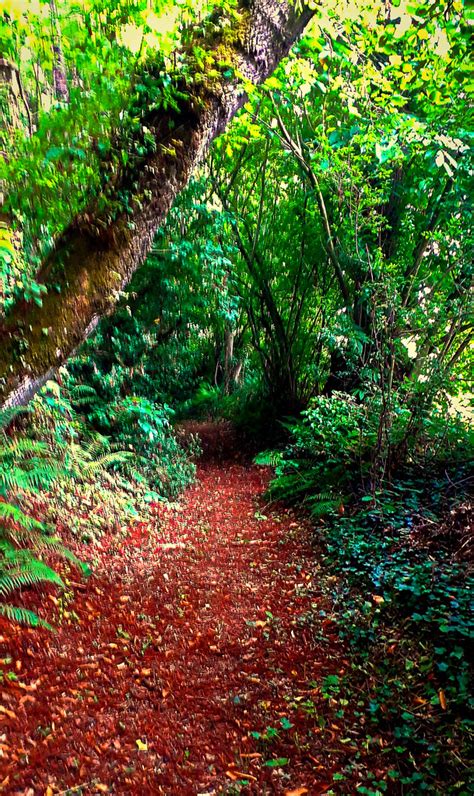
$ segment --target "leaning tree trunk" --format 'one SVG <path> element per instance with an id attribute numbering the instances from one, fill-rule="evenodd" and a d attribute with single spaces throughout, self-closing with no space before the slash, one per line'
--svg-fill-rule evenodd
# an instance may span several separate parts
<path id="1" fill-rule="evenodd" d="M 55 0 L 50 0 L 49 4 L 50 8 L 50 15 L 52 31 L 53 69 L 53 79 L 55 96 L 57 100 L 67 103 L 69 102 L 69 91 L 67 83 L 66 68 L 62 46 L 61 33 L 56 4 Z"/>
<path id="2" fill-rule="evenodd" d="M 201 89 L 193 88 L 179 112 L 152 121 L 153 130 L 157 143 L 156 152 L 147 156 L 141 164 L 134 195 L 140 199 L 134 202 L 132 216 L 123 213 L 113 220 L 103 221 L 91 207 L 65 231 L 37 276 L 39 282 L 51 287 L 43 298 L 42 307 L 27 301 L 17 305 L 0 327 L 0 403 L 11 405 L 26 403 L 93 329 L 101 317 L 112 309 L 118 294 L 147 255 L 158 227 L 164 220 L 177 194 L 186 184 L 214 138 L 221 132 L 245 100 L 240 75 L 254 83 L 261 83 L 271 73 L 309 21 L 313 11 L 296 9 L 295 3 L 282 0 L 241 0 L 241 22 L 229 41 L 207 41 L 208 49 L 217 51 L 224 46 L 226 59 L 232 61 L 237 77 L 228 77 L 228 72 Z M 116 195 L 130 187 L 130 176 L 124 175 L 115 188 Z M 167 145 L 172 135 L 172 151 Z"/>

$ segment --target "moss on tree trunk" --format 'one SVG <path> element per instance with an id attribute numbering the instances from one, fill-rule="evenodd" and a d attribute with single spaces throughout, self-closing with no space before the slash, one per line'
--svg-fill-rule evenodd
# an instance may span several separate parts
<path id="1" fill-rule="evenodd" d="M 245 100 L 241 79 L 223 77 L 198 90 L 194 87 L 178 112 L 173 112 L 172 126 L 173 150 L 162 145 L 164 129 L 168 132 L 166 115 L 156 122 L 157 150 L 140 161 L 138 188 L 133 188 L 132 214 L 124 211 L 112 220 L 102 219 L 92 207 L 72 224 L 58 241 L 54 250 L 42 267 L 36 279 L 49 288 L 40 307 L 28 301 L 17 305 L 0 328 L 1 341 L 0 360 L 0 399 L 5 404 L 24 404 L 81 343 L 103 315 L 112 310 L 119 292 L 146 257 L 157 229 L 164 220 L 175 198 L 187 183 L 214 138 L 221 132 Z M 312 11 L 297 12 L 293 4 L 271 0 L 242 1 L 242 13 L 238 33 L 229 39 L 209 42 L 209 47 L 216 51 L 225 46 L 226 56 L 245 79 L 258 83 L 264 80 L 288 51 L 311 17 Z M 130 176 L 124 173 L 114 187 L 114 191 L 131 191 Z"/>

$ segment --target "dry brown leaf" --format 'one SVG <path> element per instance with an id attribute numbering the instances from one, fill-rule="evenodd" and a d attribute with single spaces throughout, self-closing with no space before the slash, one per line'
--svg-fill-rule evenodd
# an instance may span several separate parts
<path id="1" fill-rule="evenodd" d="M 250 779 L 256 781 L 258 781 L 256 777 L 250 774 L 242 772 L 236 771 L 234 772 L 229 770 L 225 772 L 227 777 L 234 781 L 240 779 Z"/>
<path id="2" fill-rule="evenodd" d="M 441 708 L 444 710 L 448 709 L 447 708 L 447 703 L 445 693 L 443 690 L 440 690 L 438 695 Z"/>
<path id="3" fill-rule="evenodd" d="M 26 703 L 26 702 L 35 703 L 36 701 L 36 699 L 30 695 L 27 694 L 27 695 L 22 696 L 19 701 L 19 704 L 22 705 Z"/>
<path id="4" fill-rule="evenodd" d="M 5 715 L 9 718 L 15 720 L 17 718 L 14 712 L 8 709 L 2 705 L 0 705 L 0 713 L 6 714 Z"/>
<path id="5" fill-rule="evenodd" d="M 373 601 L 378 604 L 381 604 L 385 602 L 384 598 L 380 595 L 373 594 L 372 597 Z"/>

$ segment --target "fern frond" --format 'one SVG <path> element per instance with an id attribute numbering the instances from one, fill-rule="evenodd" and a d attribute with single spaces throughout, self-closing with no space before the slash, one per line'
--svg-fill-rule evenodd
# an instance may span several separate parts
<path id="1" fill-rule="evenodd" d="M 42 549 L 51 550 L 56 554 L 76 565 L 85 575 L 90 575 L 91 571 L 88 565 L 76 556 L 70 549 L 65 546 L 59 537 L 55 537 L 42 536 L 36 543 L 34 549 L 38 551 Z"/>
<path id="2" fill-rule="evenodd" d="M 58 463 L 50 461 L 44 460 L 34 466 L 34 462 L 29 462 L 30 469 L 20 466 L 14 465 L 0 472 L 0 489 L 10 491 L 22 490 L 35 492 L 42 488 L 47 488 L 57 477 L 59 472 Z"/>
<path id="3" fill-rule="evenodd" d="M 281 462 L 282 458 L 282 451 L 274 450 L 267 450 L 257 454 L 254 459 L 254 463 L 258 465 L 275 467 Z"/>
<path id="4" fill-rule="evenodd" d="M 311 504 L 310 513 L 313 518 L 320 518 L 329 514 L 330 514 L 336 510 L 340 502 L 340 499 L 336 500 L 321 500 L 315 501 Z"/>
<path id="5" fill-rule="evenodd" d="M 52 631 L 53 629 L 51 625 L 36 615 L 33 611 L 20 607 L 9 604 L 4 604 L 0 603 L 0 615 L 12 622 L 32 627 L 42 627 Z"/>
<path id="6" fill-rule="evenodd" d="M 280 475 L 270 483 L 269 491 L 273 498 L 285 500 L 288 499 L 294 499 L 309 490 L 314 484 L 312 480 L 306 472 L 301 473 L 297 471 L 296 472 L 286 473 Z"/>
<path id="7" fill-rule="evenodd" d="M 19 414 L 29 410 L 25 407 L 19 406 L 11 406 L 13 407 L 4 408 L 0 410 L 0 430 L 7 428 L 10 424 Z"/>
<path id="8" fill-rule="evenodd" d="M 17 506 L 13 504 L 9 503 L 0 502 L 0 520 L 12 522 L 21 526 L 28 531 L 34 530 L 43 531 L 44 529 L 44 525 L 36 519 L 28 515 Z"/>
<path id="9" fill-rule="evenodd" d="M 123 451 L 118 451 L 103 455 L 98 459 L 87 464 L 86 471 L 89 471 L 93 473 L 107 469 L 109 467 L 121 464 L 134 458 L 133 452 Z"/>
<path id="10" fill-rule="evenodd" d="M 11 568 L 7 567 L 6 571 L 0 575 L 0 596 L 4 598 L 10 593 L 23 586 L 30 586 L 40 582 L 50 582 L 64 589 L 64 583 L 62 579 L 55 571 L 45 564 L 37 559 L 30 557 L 25 560 L 18 559 L 15 567 Z"/>
<path id="11" fill-rule="evenodd" d="M 96 396 L 97 392 L 95 388 L 90 385 L 82 384 L 75 384 L 70 388 L 69 393 L 73 401 L 79 396 L 84 396 L 88 395 L 92 396 Z"/>
<path id="12" fill-rule="evenodd" d="M 23 457 L 28 457 L 36 455 L 43 456 L 49 452 L 48 446 L 45 442 L 31 439 L 26 437 L 18 437 L 20 438 L 8 439 L 0 448 L 0 457 L 5 458 L 8 456 L 12 456 L 16 458 Z"/>
<path id="13" fill-rule="evenodd" d="M 134 453 L 130 451 L 118 450 L 110 452 L 107 438 L 99 435 L 86 446 L 82 446 L 77 444 L 71 444 L 68 449 L 65 465 L 68 471 L 69 475 L 77 479 L 82 479 L 95 478 L 98 474 L 105 478 L 108 468 L 123 464 L 128 461 L 134 458 Z"/>
<path id="14" fill-rule="evenodd" d="M 334 502 L 339 504 L 341 500 L 341 495 L 333 493 L 327 492 L 319 493 L 308 495 L 305 502 L 310 504 L 322 502 Z"/>

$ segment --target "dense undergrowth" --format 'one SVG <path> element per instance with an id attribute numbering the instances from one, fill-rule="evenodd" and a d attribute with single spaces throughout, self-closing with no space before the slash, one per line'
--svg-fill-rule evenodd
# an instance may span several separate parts
<path id="1" fill-rule="evenodd" d="M 380 781 L 375 770 L 363 772 L 368 784 L 357 791 L 372 795 L 389 791 L 398 784 L 406 793 L 431 792 L 469 793 L 470 783 L 470 753 L 474 731 L 472 687 L 473 592 L 474 586 L 472 535 L 472 431 L 464 419 L 436 410 L 425 419 L 424 430 L 404 467 L 374 489 L 371 434 L 377 415 L 354 403 L 351 397 L 340 394 L 316 400 L 299 423 L 290 424 L 291 436 L 288 447 L 258 455 L 256 462 L 275 465 L 276 473 L 269 489 L 269 500 L 282 499 L 304 506 L 313 518 L 316 551 L 327 573 L 322 578 L 334 603 L 332 617 L 350 651 L 351 671 L 342 678 L 333 677 L 328 687 L 336 721 L 355 704 L 355 720 L 364 727 L 364 735 L 356 740 L 390 763 L 390 781 Z M 342 783 L 361 765 L 358 754 L 337 779 Z"/>
<path id="2" fill-rule="evenodd" d="M 415 507 L 415 524 L 411 525 L 405 502 L 400 499 L 398 515 L 384 516 L 364 509 L 354 510 L 350 516 L 336 519 L 317 531 L 317 548 L 323 550 L 322 560 L 337 577 L 337 588 L 331 590 L 334 603 L 333 617 L 350 649 L 351 673 L 332 685 L 336 716 L 346 700 L 356 701 L 356 720 L 363 720 L 367 734 L 363 742 L 391 763 L 391 782 L 400 784 L 408 793 L 431 792 L 470 793 L 470 758 L 474 728 L 472 718 L 472 592 L 474 584 L 472 561 L 458 560 L 457 555 L 469 532 L 472 503 L 458 505 L 459 495 L 453 507 L 439 516 L 423 507 L 423 498 Z M 452 551 L 436 550 L 418 540 L 417 522 L 422 526 L 427 520 L 432 528 L 445 523 Z M 358 792 L 374 794 L 390 790 L 390 782 L 381 782 L 373 771 L 367 779 L 367 789 Z M 462 534 L 456 533 L 456 516 L 461 518 Z M 397 484 L 402 497 L 411 485 Z M 421 487 L 419 491 L 429 502 L 430 495 Z M 423 480 L 415 480 L 420 486 L 425 487 Z"/>
<path id="3" fill-rule="evenodd" d="M 113 531 L 120 535 L 130 524 L 145 518 L 151 502 L 174 498 L 194 479 L 195 467 L 190 457 L 199 451 L 197 440 L 189 440 L 186 449 L 178 442 L 170 421 L 171 409 L 131 395 L 118 404 L 103 405 L 101 416 L 79 414 L 79 407 L 91 389 L 65 389 L 50 381 L 28 409 L 6 410 L 1 414 L 0 469 L 0 594 L 3 600 L 19 589 L 40 582 L 48 582 L 64 589 L 64 583 L 50 563 L 52 554 L 64 556 L 87 575 L 89 567 L 76 558 L 62 539 L 91 542 L 91 561 L 94 557 L 93 544 L 106 532 Z M 15 621 L 36 625 L 43 622 L 29 609 L 1 601 L 0 613 Z"/>

